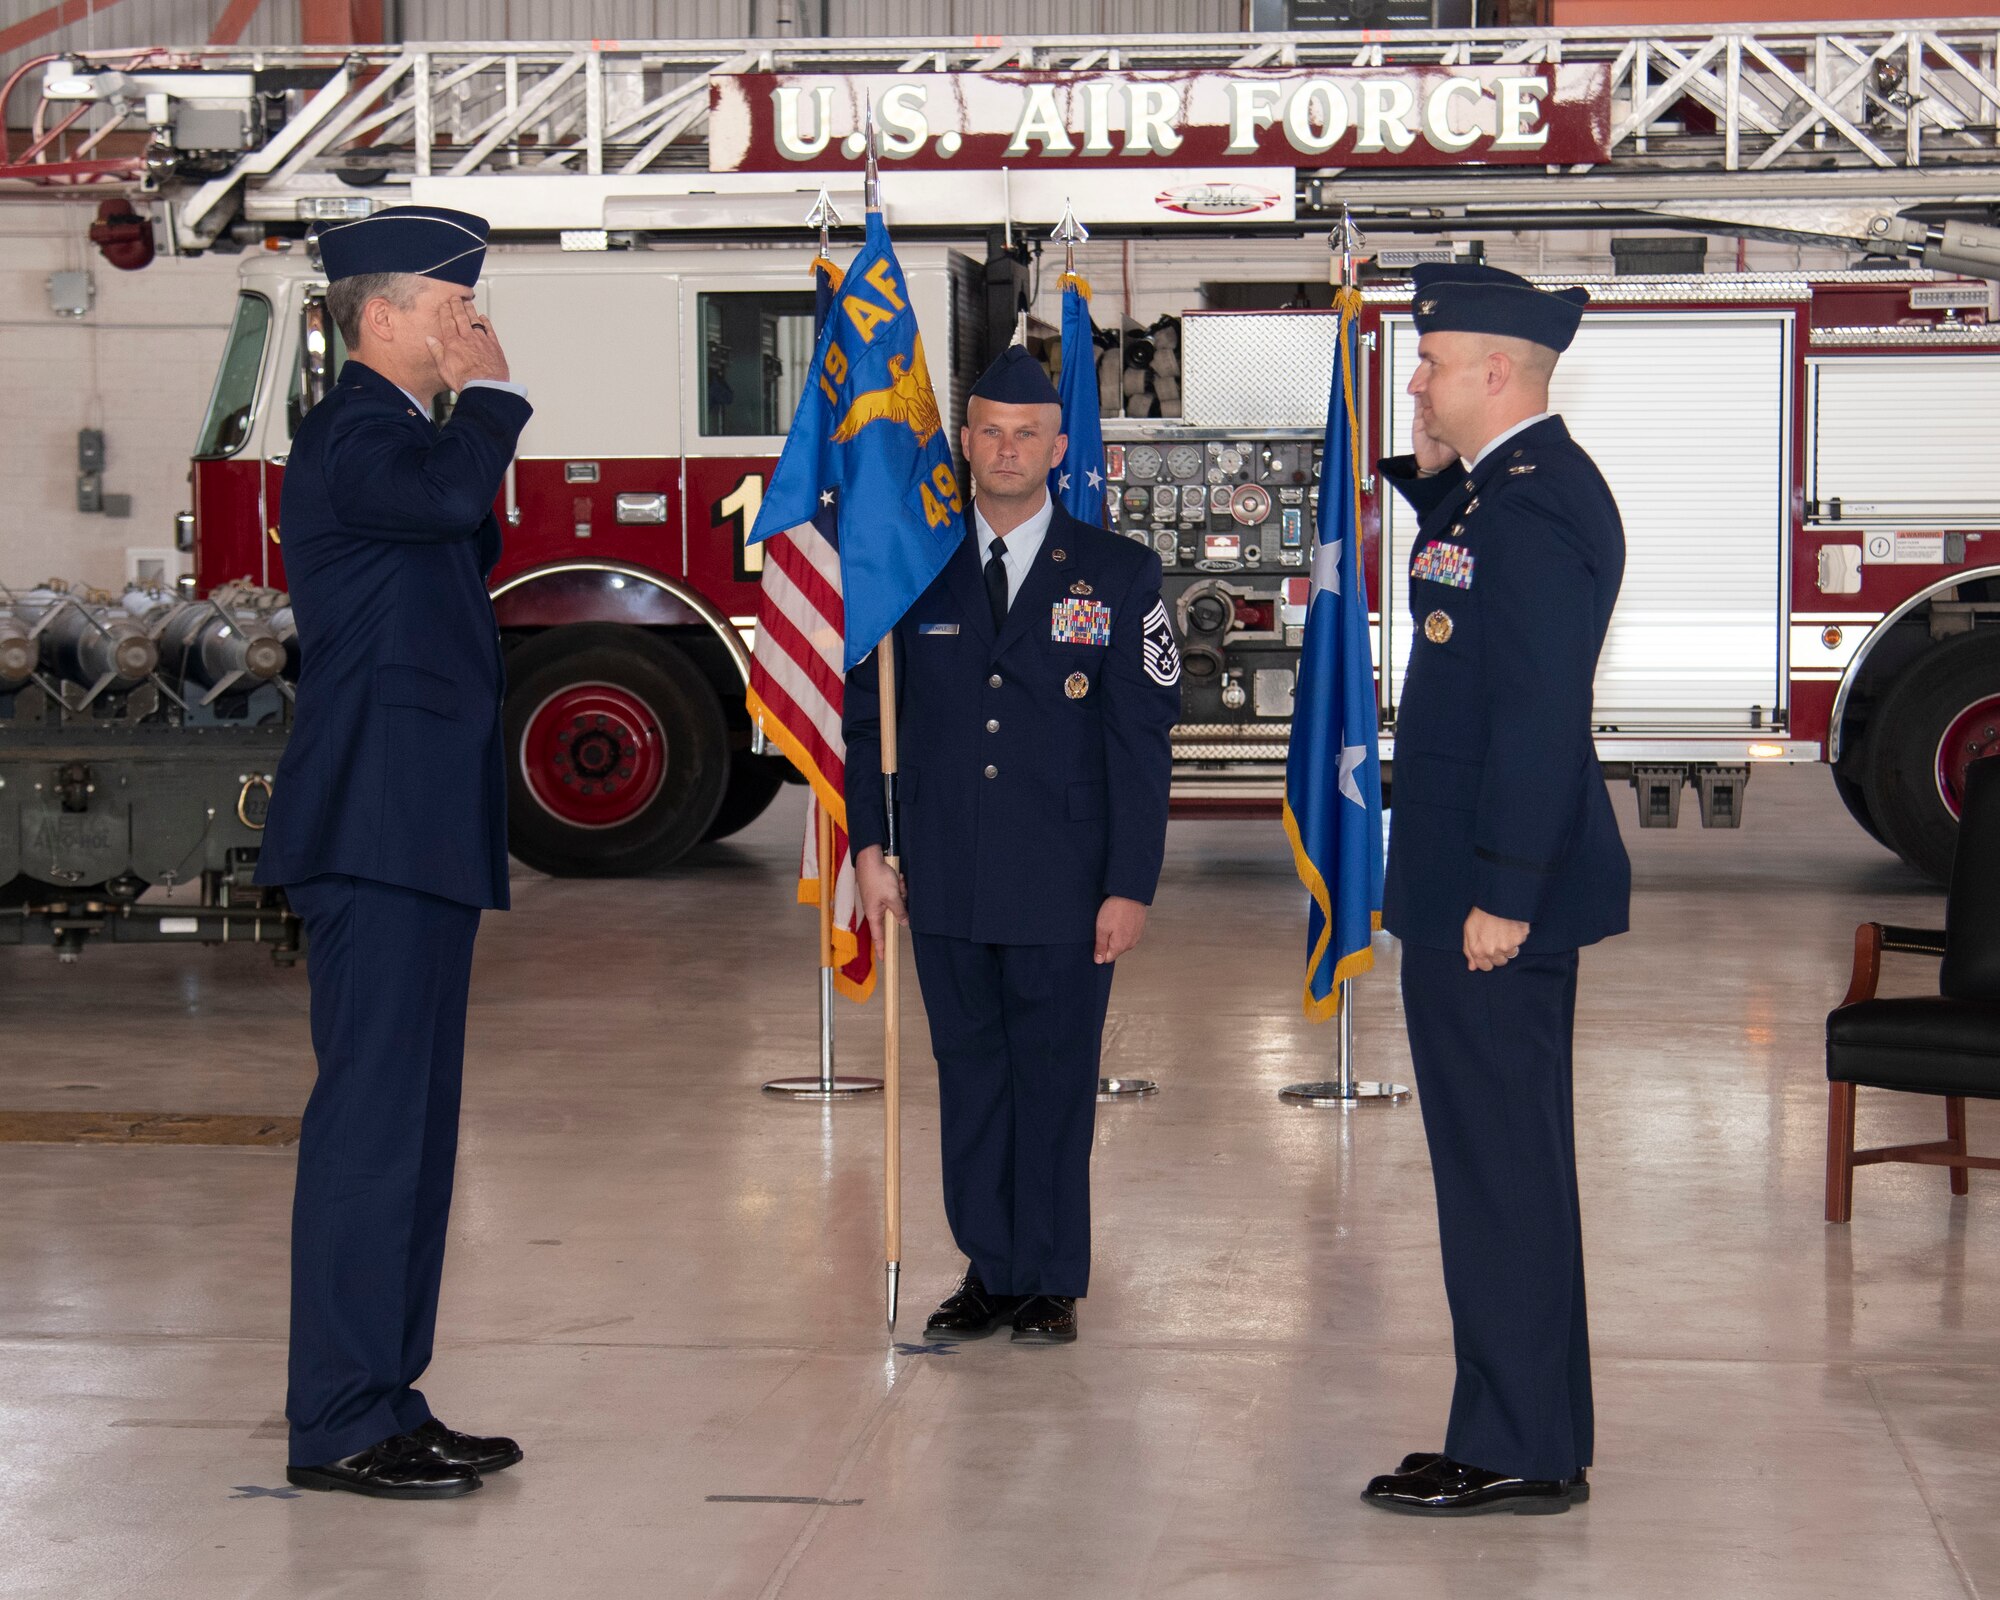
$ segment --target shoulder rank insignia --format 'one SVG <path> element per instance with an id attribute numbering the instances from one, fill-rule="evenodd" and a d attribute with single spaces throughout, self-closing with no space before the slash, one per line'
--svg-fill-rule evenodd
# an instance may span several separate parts
<path id="1" fill-rule="evenodd" d="M 1517 476 L 1531 474 L 1537 469 L 1534 463 L 1511 465 L 1507 469 L 1510 476 Z"/>
<path id="2" fill-rule="evenodd" d="M 1052 608 L 1051 638 L 1053 643 L 1108 646 L 1111 640 L 1112 616 L 1110 606 L 1092 599 L 1072 598 L 1055 602 Z"/>
<path id="3" fill-rule="evenodd" d="M 1417 314 L 1427 316 L 1433 313 L 1437 307 L 1435 298 L 1421 301 L 1416 308 Z"/>
<path id="4" fill-rule="evenodd" d="M 1064 687 L 1067 697 L 1073 700 L 1079 700 L 1085 697 L 1089 691 L 1090 681 L 1085 673 L 1078 671 L 1070 674 L 1065 680 Z"/>
<path id="5" fill-rule="evenodd" d="M 1092 588 L 1086 581 L 1080 580 L 1070 586 L 1069 593 L 1076 596 L 1089 596 L 1094 592 Z"/>
<path id="6" fill-rule="evenodd" d="M 1426 619 L 1424 626 L 1425 636 L 1431 643 L 1441 645 L 1450 641 L 1454 631 L 1454 624 L 1450 615 L 1441 610 L 1434 610 Z"/>
<path id="7" fill-rule="evenodd" d="M 1410 570 L 1410 578 L 1434 582 L 1458 589 L 1469 589 L 1472 584 L 1476 560 L 1474 553 L 1464 547 L 1440 540 L 1434 540 L 1418 551 Z"/>

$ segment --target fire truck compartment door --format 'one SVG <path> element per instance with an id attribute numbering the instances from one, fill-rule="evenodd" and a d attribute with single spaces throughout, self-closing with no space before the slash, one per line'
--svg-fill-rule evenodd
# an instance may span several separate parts
<path id="1" fill-rule="evenodd" d="M 507 353 L 512 378 L 526 386 L 534 412 L 519 445 L 519 459 L 595 461 L 679 456 L 677 309 L 674 278 L 658 270 L 507 270 L 504 255 L 486 279 L 495 326 Z M 606 257 L 586 257 L 594 266 Z"/>
<path id="2" fill-rule="evenodd" d="M 1767 721 L 1781 701 L 1781 583 L 1789 532 L 1788 462 L 1792 318 L 1773 312 L 1605 312 L 1589 315 L 1556 372 L 1550 402 L 1603 473 L 1619 503 L 1628 549 L 1623 584 L 1595 683 L 1595 713 L 1599 727 L 1657 730 L 1747 729 Z M 1408 572 L 1418 522 L 1402 499 L 1384 486 L 1383 570 L 1387 575 L 1384 657 L 1392 663 L 1392 694 L 1399 700 L 1411 645 Z M 1415 367 L 1417 336 L 1407 315 L 1384 318 L 1385 452 L 1407 449 L 1413 402 L 1404 390 Z"/>
<path id="3" fill-rule="evenodd" d="M 1806 496 L 1809 521 L 1823 527 L 1893 523 L 1933 528 L 1992 525 L 2000 519 L 2000 453 L 1993 446 L 1993 423 L 2000 414 L 2000 355 L 1951 352 L 1918 356 L 1859 355 L 1808 359 Z"/>

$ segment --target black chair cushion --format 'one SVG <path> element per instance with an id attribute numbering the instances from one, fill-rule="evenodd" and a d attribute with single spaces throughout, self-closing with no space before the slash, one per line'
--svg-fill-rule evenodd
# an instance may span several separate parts
<path id="1" fill-rule="evenodd" d="M 1919 997 L 1868 1000 L 1834 1010 L 1827 1018 L 1827 1070 L 1830 1081 L 1910 1091 L 2000 1099 L 2000 1003 Z"/>
<path id="2" fill-rule="evenodd" d="M 1966 770 L 1961 818 L 1947 903 L 1946 950 L 1940 973 L 1940 992 L 1955 999 L 2000 1002 L 2000 757 L 1987 757 L 1971 763 Z"/>

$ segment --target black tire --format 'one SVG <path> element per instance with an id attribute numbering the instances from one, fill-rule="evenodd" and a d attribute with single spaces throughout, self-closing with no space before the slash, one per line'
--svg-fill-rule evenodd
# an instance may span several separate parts
<path id="1" fill-rule="evenodd" d="M 778 757 L 750 755 L 746 750 L 732 754 L 728 781 L 721 804 L 704 837 L 711 842 L 731 836 L 757 820 L 768 808 L 784 785 L 786 762 Z"/>
<path id="2" fill-rule="evenodd" d="M 1859 779 L 1835 767 L 1829 769 L 1838 796 L 1854 821 L 1879 844 L 1891 849 L 1869 805 L 1865 789 Z"/>
<path id="3" fill-rule="evenodd" d="M 1879 824 L 1884 841 L 1912 867 L 1940 884 L 1949 880 L 1957 833 L 1957 818 L 1941 789 L 1939 775 L 1940 746 L 1964 713 L 1982 701 L 2000 701 L 2000 629 L 1976 631 L 1943 644 L 1916 659 L 1892 685 L 1870 718 L 1864 785 L 1868 810 Z M 2000 712 L 1995 712 L 1996 739 L 2000 739 Z"/>
<path id="4" fill-rule="evenodd" d="M 723 800 L 729 776 L 728 730 L 721 704 L 705 677 L 684 653 L 652 633 L 616 624 L 583 624 L 540 633 L 514 648 L 507 661 L 509 685 L 504 714 L 510 809 L 510 850 L 524 864 L 553 876 L 636 876 L 665 867 L 703 840 Z M 657 778 L 641 785 L 645 797 L 639 810 L 607 822 L 585 822 L 552 810 L 552 803 L 571 804 L 574 798 L 557 790 L 554 767 L 530 752 L 545 748 L 551 708 L 595 685 L 632 709 L 632 721 L 650 718 L 634 735 L 656 738 Z M 580 793 L 592 793 L 573 780 L 596 775 L 584 769 L 578 743 L 578 763 L 559 781 Z M 606 796 L 622 771 L 603 775 Z M 546 802 L 536 784 L 555 797 Z"/>

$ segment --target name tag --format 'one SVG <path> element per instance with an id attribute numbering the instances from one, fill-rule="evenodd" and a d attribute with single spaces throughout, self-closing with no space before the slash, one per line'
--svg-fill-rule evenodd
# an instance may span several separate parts
<path id="1" fill-rule="evenodd" d="M 1108 646 L 1111 636 L 1112 617 L 1110 607 L 1101 601 L 1075 598 L 1056 601 L 1052 608 L 1051 640 L 1057 643 Z"/>
<path id="2" fill-rule="evenodd" d="M 961 630 L 961 625 L 957 623 L 948 623 L 935 622 L 918 624 L 919 636 L 957 636 Z"/>
<path id="3" fill-rule="evenodd" d="M 1418 552 L 1411 569 L 1411 578 L 1431 581 L 1458 589 L 1468 589 L 1472 586 L 1475 566 L 1475 555 L 1465 547 L 1442 541 L 1433 541 Z"/>

